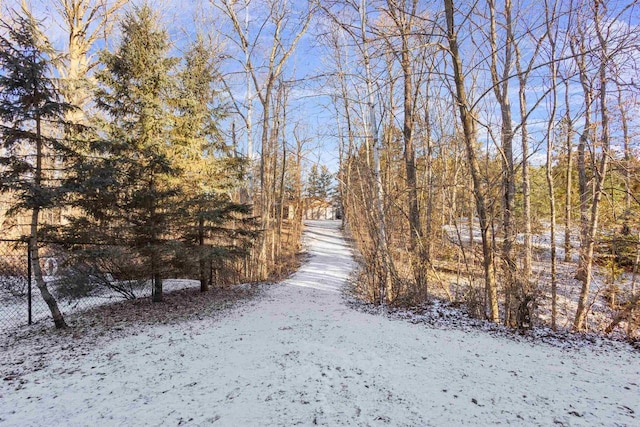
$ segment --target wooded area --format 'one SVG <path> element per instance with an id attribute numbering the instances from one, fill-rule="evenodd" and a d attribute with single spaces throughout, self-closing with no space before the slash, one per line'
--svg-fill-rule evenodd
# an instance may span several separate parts
<path id="1" fill-rule="evenodd" d="M 263 281 L 286 274 L 295 265 L 307 204 L 312 200 L 339 201 L 340 216 L 359 254 L 360 268 L 354 282 L 359 296 L 374 304 L 417 307 L 438 298 L 463 306 L 471 315 L 522 330 L 537 325 L 580 331 L 591 330 L 637 337 L 640 313 L 637 279 L 640 256 L 640 162 L 638 157 L 639 69 L 638 1 L 569 0 L 517 1 L 324 0 L 301 2 L 286 0 L 202 0 L 187 18 L 190 28 L 174 28 L 153 6 L 120 0 L 57 0 L 3 10 L 0 59 L 1 182 L 8 217 L 29 216 L 29 229 L 19 233 L 29 238 L 36 281 L 58 327 L 65 324 L 38 266 L 41 241 L 56 241 L 86 266 L 88 276 L 109 261 L 122 267 L 121 280 L 153 279 L 153 301 L 161 301 L 163 278 L 192 275 L 200 280 L 203 291 L 212 286 L 211 263 L 231 262 L 238 273 L 233 281 Z M 336 196 L 330 190 L 329 169 L 314 165 L 314 150 L 335 153 Z M 50 40 L 36 11 L 47 6 L 64 41 L 61 46 Z M 328 117 L 303 117 L 302 103 L 321 104 Z M 43 212 L 60 212 L 60 221 L 44 221 Z"/>
<path id="2" fill-rule="evenodd" d="M 321 2 L 324 30 L 322 41 L 331 60 L 329 71 L 340 137 L 340 190 L 347 223 L 362 257 L 362 269 L 356 285 L 368 301 L 417 307 L 435 296 L 464 304 L 472 315 L 524 330 L 534 323 L 577 330 L 611 331 L 623 323 L 629 336 L 637 334 L 638 188 L 637 114 L 638 108 L 637 60 L 638 56 L 637 3 L 600 1 L 484 2 L 360 1 Z M 595 306 L 606 314 L 587 321 Z"/>

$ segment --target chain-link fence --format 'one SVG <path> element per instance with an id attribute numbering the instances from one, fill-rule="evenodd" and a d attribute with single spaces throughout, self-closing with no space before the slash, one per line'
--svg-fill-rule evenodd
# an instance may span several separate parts
<path id="1" fill-rule="evenodd" d="M 151 272 L 145 259 L 130 248 L 122 246 L 90 244 L 59 245 L 54 242 L 46 242 L 39 245 L 40 266 L 44 282 L 64 315 L 83 310 L 117 300 L 130 299 L 151 295 Z M 28 240 L 0 240 L 0 333 L 50 318 L 50 311 L 42 297 L 33 273 Z M 163 288 L 167 291 L 199 286 L 201 274 L 197 261 L 192 257 L 174 260 L 173 265 L 167 265 L 163 274 L 165 278 Z M 214 286 L 223 286 L 241 282 L 244 277 L 243 259 L 231 260 L 209 258 L 206 264 L 205 279 Z"/>
<path id="2" fill-rule="evenodd" d="M 0 326 L 4 331 L 26 325 L 50 317 L 50 310 L 42 298 L 34 279 L 28 241 L 22 240 L 0 240 Z M 40 251 L 40 264 L 44 280 L 54 295 L 58 294 L 56 283 L 59 259 L 51 248 L 43 247 Z"/>
<path id="3" fill-rule="evenodd" d="M 70 252 L 53 243 L 46 243 L 39 247 L 40 266 L 42 273 L 42 278 L 48 289 L 54 296 L 62 312 L 66 314 L 104 304 L 110 301 L 127 298 L 135 298 L 144 294 L 148 284 L 147 280 L 137 280 L 117 281 L 110 273 L 99 274 L 87 268 L 88 263 L 83 263 L 81 258 L 71 257 Z M 0 328 L 5 331 L 31 324 L 51 317 L 50 310 L 42 297 L 32 270 L 32 265 L 28 242 L 24 240 L 0 240 Z M 84 245 L 94 250 L 83 252 L 90 256 L 109 249 L 105 247 Z"/>
<path id="4" fill-rule="evenodd" d="M 0 327 L 5 330 L 17 326 L 29 324 L 33 321 L 33 311 L 32 284 L 29 279 L 30 275 L 28 244 L 21 240 L 0 240 L 0 300 L 2 304 L 0 308 Z"/>

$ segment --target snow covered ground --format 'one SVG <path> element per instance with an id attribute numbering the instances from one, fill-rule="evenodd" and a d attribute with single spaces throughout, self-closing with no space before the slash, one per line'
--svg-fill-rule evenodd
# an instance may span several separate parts
<path id="1" fill-rule="evenodd" d="M 575 277 L 578 265 L 579 251 L 579 228 L 571 229 L 570 240 L 572 249 L 569 263 L 564 261 L 565 252 L 564 247 L 565 231 L 563 226 L 558 224 L 555 239 L 556 243 L 557 275 L 557 325 L 560 330 L 568 331 L 572 329 L 582 284 Z M 533 234 L 533 274 L 529 279 L 530 283 L 536 287 L 537 295 L 537 307 L 533 314 L 535 325 L 550 327 L 551 323 L 551 245 L 550 224 L 544 221 L 539 224 L 538 232 Z M 593 266 L 592 278 L 588 302 L 589 310 L 586 321 L 587 331 L 603 334 L 617 313 L 606 297 L 612 281 L 610 270 L 596 262 Z M 456 245 L 470 242 L 468 218 L 457 218 L 454 224 L 445 225 L 443 228 L 451 242 Z M 450 283 L 450 293 L 458 296 L 468 290 L 468 280 L 464 274 L 449 274 L 445 272 L 440 276 Z M 613 281 L 619 290 L 618 297 L 627 298 L 633 293 L 633 275 L 629 272 L 621 272 Z M 626 321 L 622 321 L 609 336 L 613 338 L 628 338 Z M 474 242 L 479 246 L 482 241 L 478 222 L 474 221 L 472 231 Z M 517 234 L 517 244 L 522 245 L 524 241 L 524 234 Z M 447 294 L 441 293 L 440 298 L 446 298 Z M 438 293 L 437 286 L 431 290 Z M 502 238 L 496 238 L 497 243 L 501 242 Z M 635 332 L 633 337 L 638 338 Z M 460 265 L 461 271 L 465 269 Z"/>
<path id="2" fill-rule="evenodd" d="M 0 289 L 0 301 L 4 302 L 0 310 L 0 324 L 8 328 L 18 328 L 28 324 L 28 304 L 26 294 L 18 296 L 12 296 L 4 289 Z M 72 301 L 58 298 L 58 304 L 59 308 L 65 316 L 80 311 L 123 300 L 123 296 L 114 291 L 108 291 L 103 293 L 76 299 Z M 39 291 L 34 284 L 32 303 L 32 322 L 51 322 L 51 312 L 41 296 Z M 200 282 L 196 280 L 178 279 L 164 279 L 163 284 L 163 292 L 170 292 L 190 288 L 199 288 Z M 135 295 L 139 298 L 150 297 L 152 292 L 150 280 L 146 285 L 135 289 Z M 55 293 L 55 286 L 50 285 L 55 281 L 54 277 L 45 276 L 45 281 L 50 283 L 49 289 Z"/>
<path id="3" fill-rule="evenodd" d="M 640 353 L 624 345 L 587 346 L 568 350 L 542 343 L 533 344 L 477 330 L 432 327 L 356 310 L 346 305 L 341 290 L 355 263 L 338 230 L 339 222 L 309 222 L 306 235 L 310 258 L 291 279 L 271 287 L 250 302 L 224 311 L 224 316 L 193 318 L 164 325 L 148 325 L 135 332 L 116 335 L 82 351 L 61 350 L 38 370 L 13 377 L 3 370 L 18 363 L 11 358 L 27 353 L 42 340 L 30 338 L 15 343 L 0 356 L 2 380 L 0 387 L 0 426 L 159 425 L 284 426 L 297 425 L 391 425 L 395 426 L 442 425 L 633 425 L 640 425 Z M 83 336 L 68 345 L 70 349 L 82 347 Z"/>

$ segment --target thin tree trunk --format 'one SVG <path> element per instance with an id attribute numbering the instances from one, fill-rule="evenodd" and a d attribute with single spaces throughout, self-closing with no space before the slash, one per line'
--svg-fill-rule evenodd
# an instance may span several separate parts
<path id="1" fill-rule="evenodd" d="M 40 207 L 36 205 L 32 210 L 30 229 L 29 250 L 31 255 L 32 271 L 38 288 L 51 313 L 56 328 L 66 328 L 67 325 L 54 297 L 50 292 L 46 283 L 44 280 L 42 270 L 40 265 L 39 246 L 39 238 L 38 234 Z M 43 175 L 42 161 L 44 156 L 43 151 L 43 145 L 41 133 L 41 119 L 39 115 L 35 118 L 36 124 L 36 168 L 34 172 L 34 180 L 35 190 L 39 192 L 42 191 L 42 173 Z"/>
<path id="2" fill-rule="evenodd" d="M 303 209 L 302 186 L 302 176 L 303 142 L 301 137 L 297 135 L 297 134 L 294 128 L 294 135 L 296 142 L 296 165 L 294 177 L 295 193 L 296 202 L 294 216 L 295 232 L 294 234 L 297 242 L 299 241 L 302 233 L 303 221 Z"/>
<path id="3" fill-rule="evenodd" d="M 157 210 L 155 198 L 153 195 L 152 197 L 150 209 L 151 229 L 151 240 L 150 244 L 151 256 L 152 292 L 152 302 L 163 302 L 163 284 L 162 277 L 160 272 L 161 264 L 159 249 L 159 231 L 157 227 Z M 154 177 L 152 174 L 150 185 L 150 193 L 155 194 L 156 190 Z"/>
<path id="4" fill-rule="evenodd" d="M 343 182 L 343 192 L 342 196 L 343 218 L 342 222 L 343 226 L 348 223 L 347 214 L 348 210 L 344 203 L 349 199 L 348 191 L 349 193 L 351 191 L 352 159 L 355 143 L 355 139 L 351 115 L 351 106 L 346 83 L 345 80 L 345 73 L 343 69 L 343 63 L 340 56 L 337 62 L 339 72 L 340 94 L 343 102 L 344 114 L 347 130 L 347 138 L 348 144 L 346 154 L 342 153 L 348 164 L 341 166 L 341 172 L 346 171 L 341 181 Z M 336 43 L 336 50 L 339 54 L 340 48 L 339 43 Z"/>
<path id="5" fill-rule="evenodd" d="M 555 192 L 555 186 L 552 171 L 553 164 L 552 161 L 552 155 L 554 147 L 553 140 L 554 125 L 557 101 L 556 78 L 556 67 L 555 60 L 552 56 L 551 67 L 551 81 L 553 97 L 552 102 L 552 110 L 547 125 L 547 145 L 546 168 L 546 177 L 548 189 L 550 216 L 551 280 L 552 306 L 551 321 L 551 328 L 556 330 L 557 308 L 557 271 L 556 248 L 556 215 Z M 555 55 L 555 45 L 552 40 L 552 55 Z"/>
<path id="6" fill-rule="evenodd" d="M 380 150 L 379 133 L 377 127 L 377 121 L 375 111 L 375 99 L 372 85 L 373 85 L 368 48 L 368 42 L 366 34 L 366 19 L 367 15 L 366 6 L 366 0 L 361 0 L 360 8 L 361 22 L 362 51 L 365 69 L 368 100 L 368 108 L 369 132 L 373 147 L 373 174 L 375 189 L 375 205 L 378 218 L 378 242 L 383 262 L 384 276 L 385 276 L 381 282 L 380 299 L 379 304 L 384 305 L 388 302 L 387 295 L 390 292 L 391 282 L 397 279 L 397 274 L 388 247 L 386 217 L 383 204 L 384 202 L 384 190 L 380 167 Z"/>
<path id="7" fill-rule="evenodd" d="M 407 180 L 409 203 L 410 241 L 410 251 L 412 252 L 414 260 L 414 278 L 418 289 L 422 289 L 426 284 L 425 268 L 424 263 L 429 261 L 424 259 L 423 240 L 423 232 L 419 213 L 417 187 L 415 154 L 415 150 L 413 142 L 413 125 L 414 121 L 413 112 L 414 105 L 412 85 L 412 70 L 408 42 L 405 35 L 403 39 L 402 62 L 404 85 L 404 103 L 403 107 L 404 115 L 403 133 L 405 165 Z"/>
<path id="8" fill-rule="evenodd" d="M 474 225 L 476 213 L 474 209 L 475 209 L 475 196 L 473 191 L 469 191 L 469 199 L 468 203 L 469 211 L 468 227 L 469 241 L 469 250 L 472 254 L 474 251 L 475 244 L 474 237 Z M 470 179 L 470 188 L 473 188 L 473 179 Z"/>
<path id="9" fill-rule="evenodd" d="M 403 87 L 403 136 L 405 169 L 407 184 L 410 237 L 409 238 L 409 249 L 412 255 L 413 273 L 417 289 L 421 289 L 426 285 L 425 262 L 429 262 L 424 258 L 425 252 L 423 248 L 423 231 L 419 211 L 415 151 L 413 136 L 415 101 L 413 87 L 413 80 L 414 76 L 409 41 L 410 34 L 417 5 L 415 0 L 411 2 L 409 11 L 404 10 L 405 4 L 398 5 L 389 0 L 387 2 L 389 12 L 396 25 L 401 42 L 401 48 L 400 63 L 402 71 Z"/>
<path id="10" fill-rule="evenodd" d="M 270 118 L 270 109 L 271 89 L 272 85 L 268 82 L 266 86 L 265 95 L 262 99 L 263 116 L 261 142 L 260 169 L 260 174 L 259 209 L 261 229 L 262 231 L 259 243 L 257 272 L 258 270 L 258 280 L 263 280 L 267 278 L 269 269 L 268 264 L 268 243 L 269 221 L 269 200 L 270 202 L 269 188 L 266 182 L 267 169 L 270 163 L 269 155 L 267 151 L 269 134 Z"/>
<path id="11" fill-rule="evenodd" d="M 426 239 L 423 238 L 421 245 L 423 246 L 424 254 L 424 261 L 431 264 L 432 250 L 434 242 L 433 229 L 433 216 L 435 201 L 433 175 L 433 142 L 431 136 L 431 119 L 429 109 L 429 105 L 425 105 L 425 132 L 426 154 L 426 170 L 427 196 L 427 202 L 425 224 L 425 233 Z M 427 287 L 424 292 L 429 292 Z M 427 87 L 430 85 L 427 82 Z"/>
<path id="12" fill-rule="evenodd" d="M 623 134 L 624 162 L 623 170 L 625 190 L 625 207 L 624 220 L 626 224 L 631 214 L 631 201 L 632 197 L 631 180 L 631 172 L 633 155 L 631 151 L 631 140 L 629 132 L 628 115 L 622 95 L 622 91 L 620 87 L 618 89 L 618 104 L 620 111 L 620 117 Z"/>
<path id="13" fill-rule="evenodd" d="M 631 286 L 631 292 L 634 297 L 636 293 L 636 281 L 638 273 L 638 269 L 640 264 L 640 234 L 639 232 L 637 239 L 638 237 L 638 243 L 636 246 L 636 255 L 633 267 Z"/>
<path id="14" fill-rule="evenodd" d="M 586 167 L 586 148 L 592 133 L 591 127 L 592 91 L 591 85 L 588 79 L 585 58 L 584 34 L 579 29 L 579 33 L 581 38 L 578 43 L 571 43 L 570 46 L 578 67 L 580 82 L 583 90 L 585 107 L 584 116 L 584 125 L 579 137 L 577 152 L 577 160 L 579 203 L 580 225 L 580 245 L 578 266 L 575 277 L 578 280 L 584 282 L 586 272 L 584 268 L 586 264 L 585 259 L 589 237 L 589 202 L 590 194 L 588 186 Z"/>
<path id="15" fill-rule="evenodd" d="M 640 263 L 640 232 L 637 237 L 639 242 L 636 245 L 636 255 L 634 260 L 632 276 L 631 285 L 631 299 L 637 301 L 638 297 L 636 290 L 636 282 L 638 271 L 638 267 Z M 633 322 L 630 320 L 627 323 L 627 333 L 628 337 L 631 337 L 634 327 Z M 635 308 L 631 308 L 629 315 L 629 319 L 634 319 Z"/>
<path id="16" fill-rule="evenodd" d="M 205 243 L 204 222 L 204 218 L 199 218 L 198 223 L 198 243 L 200 247 L 199 267 L 200 285 L 200 292 L 208 292 L 210 284 L 208 280 L 207 267 L 207 260 L 210 260 L 210 256 L 204 253 L 205 251 Z"/>
<path id="17" fill-rule="evenodd" d="M 588 299 L 592 275 L 595 240 L 599 216 L 599 205 L 603 191 L 603 187 L 607 174 L 610 142 L 609 127 L 609 116 L 607 104 L 607 73 L 608 57 L 607 42 L 602 34 L 600 24 L 601 17 L 599 13 L 601 4 L 595 3 L 595 30 L 598 37 L 600 51 L 601 55 L 598 74 L 600 86 L 600 118 L 602 130 L 602 150 L 600 162 L 595 171 L 595 185 L 590 212 L 590 219 L 585 238 L 582 243 L 587 245 L 583 248 L 581 244 L 580 268 L 583 273 L 581 290 L 573 326 L 577 330 L 584 330 L 586 326 L 586 320 L 588 309 Z"/>
<path id="18" fill-rule="evenodd" d="M 557 109 L 557 75 L 556 50 L 556 37 L 552 30 L 552 26 L 555 20 L 555 7 L 551 10 L 549 4 L 545 2 L 546 24 L 546 30 L 549 41 L 550 49 L 550 64 L 551 92 L 552 96 L 551 103 L 551 111 L 547 123 L 547 144 L 546 167 L 546 178 L 548 191 L 550 214 L 550 231 L 551 281 L 552 307 L 551 314 L 551 326 L 554 331 L 556 329 L 557 313 L 557 285 L 556 232 L 556 213 L 555 186 L 553 174 L 553 155 L 555 135 L 554 137 L 555 118 Z"/>
<path id="19" fill-rule="evenodd" d="M 285 200 L 285 179 L 287 164 L 286 133 L 286 122 L 287 124 L 286 107 L 287 99 L 286 92 L 286 88 L 283 88 L 282 101 L 282 139 L 282 165 L 279 183 L 279 196 L 277 216 L 277 249 L 276 258 L 281 257 L 282 247 L 283 219 Z M 282 263 L 279 261 L 279 268 L 281 273 Z"/>
<path id="20" fill-rule="evenodd" d="M 345 168 L 344 139 L 343 131 L 338 108 L 337 102 L 334 98 L 333 104 L 335 108 L 336 118 L 336 124 L 338 135 L 338 170 L 337 174 L 338 190 L 338 195 L 340 199 L 340 205 L 342 206 L 346 196 L 345 180 L 346 176 L 344 168 Z M 341 220 L 341 229 L 344 229 L 346 222 L 344 212 L 339 219 Z"/>
<path id="21" fill-rule="evenodd" d="M 252 80 L 252 74 L 253 70 L 251 64 L 250 51 L 247 46 L 244 48 L 245 58 L 245 74 L 246 88 L 245 101 L 247 108 L 246 116 L 247 142 L 247 156 L 249 160 L 249 172 L 248 176 L 249 180 L 249 195 L 252 196 L 252 174 L 253 176 L 252 163 L 254 158 L 253 149 L 253 136 L 252 127 L 253 121 L 252 117 L 253 109 Z M 245 0 L 245 5 L 244 40 L 250 40 L 249 25 L 249 0 Z"/>
<path id="22" fill-rule="evenodd" d="M 529 66 L 526 71 L 522 69 L 522 60 L 520 47 L 514 40 L 514 52 L 516 56 L 516 65 L 519 78 L 519 106 L 521 121 L 520 125 L 522 154 L 522 186 L 523 208 L 524 232 L 523 247 L 524 253 L 522 278 L 518 281 L 521 287 L 518 291 L 520 298 L 520 304 L 526 304 L 527 299 L 533 298 L 534 289 L 531 281 L 533 269 L 532 265 L 533 261 L 532 226 L 531 201 L 531 186 L 529 162 L 529 153 L 528 112 L 526 93 L 530 69 L 534 59 L 532 58 Z M 524 326 L 518 322 L 518 327 Z M 550 123 L 554 120 L 552 115 Z"/>
<path id="23" fill-rule="evenodd" d="M 566 111 L 565 120 L 567 128 L 566 129 L 566 140 L 565 144 L 567 153 L 567 162 L 565 180 L 566 193 L 565 196 L 565 216 L 564 220 L 565 224 L 564 237 L 564 262 L 571 262 L 571 251 L 572 247 L 571 242 L 572 213 L 573 161 L 572 143 L 573 129 L 573 124 L 570 112 L 569 89 L 569 81 L 565 79 L 565 107 Z"/>
<path id="24" fill-rule="evenodd" d="M 494 255 L 489 232 L 489 223 L 485 196 L 485 187 L 480 172 L 476 151 L 477 144 L 475 126 L 472 113 L 469 109 L 464 83 L 464 79 L 454 20 L 454 11 L 453 0 L 444 0 L 449 48 L 452 60 L 454 81 L 456 89 L 456 98 L 462 123 L 469 166 L 473 183 L 473 192 L 481 230 L 485 284 L 485 288 L 489 306 L 489 319 L 494 322 L 499 322 L 498 300 L 494 264 Z"/>
<path id="25" fill-rule="evenodd" d="M 515 231 L 513 223 L 515 192 L 515 172 L 513 152 L 513 139 L 514 133 L 512 123 L 511 105 L 509 95 L 509 75 L 512 64 L 513 39 L 511 17 L 511 0 L 504 0 L 504 9 L 506 37 L 504 46 L 501 46 L 500 51 L 504 51 L 503 67 L 502 74 L 498 75 L 498 56 L 495 1 L 489 0 L 490 21 L 491 73 L 494 92 L 500 108 L 501 119 L 502 175 L 503 192 L 502 199 L 503 236 L 502 255 L 504 266 L 503 271 L 505 283 L 505 324 L 509 326 L 516 326 L 517 297 L 516 278 L 516 265 L 514 253 Z"/>

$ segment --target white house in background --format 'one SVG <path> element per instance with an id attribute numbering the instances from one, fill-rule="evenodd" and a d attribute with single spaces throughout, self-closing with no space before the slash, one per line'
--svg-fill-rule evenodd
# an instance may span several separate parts
<path id="1" fill-rule="evenodd" d="M 335 204 L 322 199 L 314 198 L 306 198 L 305 202 L 304 219 L 313 220 L 331 220 L 340 219 L 341 215 L 339 207 Z"/>

